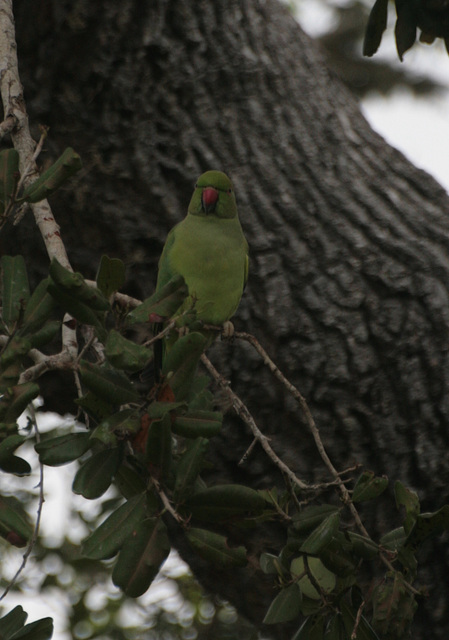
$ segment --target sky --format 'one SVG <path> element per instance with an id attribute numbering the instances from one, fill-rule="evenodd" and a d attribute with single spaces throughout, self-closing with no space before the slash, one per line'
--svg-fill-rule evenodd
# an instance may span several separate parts
<path id="1" fill-rule="evenodd" d="M 362 100 L 361 108 L 365 116 L 373 128 L 417 166 L 433 175 L 449 193 L 449 161 L 448 157 L 449 139 L 449 57 L 442 41 L 438 40 L 431 46 L 417 42 L 412 49 L 406 52 L 402 64 L 398 58 L 393 34 L 395 18 L 394 11 L 391 7 L 387 30 L 385 31 L 378 52 L 374 55 L 377 60 L 386 60 L 398 67 L 402 65 L 420 75 L 434 78 L 448 88 L 437 95 L 427 96 L 419 98 L 404 90 L 398 90 L 386 97 L 379 94 L 371 94 Z M 297 19 L 306 32 L 313 37 L 321 34 L 332 26 L 333 14 L 323 0 L 295 0 L 294 5 Z M 346 4 L 345 0 L 329 0 L 329 4 Z M 371 7 L 375 0 L 367 0 Z"/>
<path id="2" fill-rule="evenodd" d="M 362 101 L 361 108 L 371 126 L 391 144 L 403 152 L 414 164 L 430 173 L 449 191 L 449 162 L 448 158 L 449 138 L 449 89 L 437 96 L 417 98 L 405 91 L 397 91 L 386 97 L 372 93 Z M 56 545 L 64 533 L 57 523 L 70 521 L 70 509 L 64 498 L 69 491 L 74 471 L 67 466 L 62 474 L 62 468 L 46 470 L 46 498 L 43 515 L 43 535 L 53 535 Z M 420 44 L 405 54 L 403 63 L 419 73 L 437 78 L 440 82 L 449 88 L 449 58 L 441 42 L 431 46 Z M 33 595 L 27 603 L 23 603 L 23 597 L 17 599 L 11 593 L 3 604 L 9 612 L 17 604 L 22 604 L 29 613 L 29 622 L 51 614 L 55 619 L 56 629 L 53 640 L 71 640 L 63 631 L 64 609 L 65 603 L 54 598 L 45 601 Z M 316 0 L 296 0 L 302 4 L 298 5 L 297 16 L 304 29 L 313 37 L 329 27 L 332 15 L 323 8 L 323 3 Z M 166 596 L 168 609 L 178 610 L 182 605 L 174 590 L 174 583 L 168 578 L 155 584 L 146 595 L 145 600 L 148 606 Z M 390 23 L 390 34 L 385 34 L 378 54 L 379 58 L 392 60 L 399 66 Z M 72 521 L 71 528 L 73 538 L 81 540 L 86 535 L 80 524 Z M 168 564 L 165 569 L 169 577 L 182 569 L 175 557 Z M 12 576 L 21 558 L 19 550 L 15 561 L 8 570 Z M 59 516 L 49 523 L 48 514 L 55 510 Z M 36 477 L 29 480 L 35 483 Z"/>

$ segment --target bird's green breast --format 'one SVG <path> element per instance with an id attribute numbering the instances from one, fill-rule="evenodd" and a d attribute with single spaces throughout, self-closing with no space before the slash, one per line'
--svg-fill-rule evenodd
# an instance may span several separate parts
<path id="1" fill-rule="evenodd" d="M 184 278 L 189 290 L 190 297 L 189 306 L 194 298 L 197 317 L 205 323 L 220 325 L 227 321 L 235 312 L 239 304 L 245 284 L 245 271 L 248 249 L 238 218 L 228 219 L 220 219 L 214 216 L 206 217 L 189 215 L 173 229 L 174 239 L 167 255 L 163 259 L 168 261 L 168 270 L 171 274 L 180 273 Z"/>

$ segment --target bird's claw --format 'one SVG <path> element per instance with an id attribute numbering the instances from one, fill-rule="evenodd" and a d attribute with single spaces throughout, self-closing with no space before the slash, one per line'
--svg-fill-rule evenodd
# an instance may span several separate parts
<path id="1" fill-rule="evenodd" d="M 228 321 L 224 322 L 222 328 L 221 338 L 224 339 L 232 339 L 234 335 L 235 331 L 234 326 L 232 322 L 228 320 Z"/>

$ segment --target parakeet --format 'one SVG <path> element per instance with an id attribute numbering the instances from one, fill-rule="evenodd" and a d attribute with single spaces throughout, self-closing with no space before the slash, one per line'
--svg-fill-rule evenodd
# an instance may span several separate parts
<path id="1" fill-rule="evenodd" d="M 199 177 L 189 205 L 186 217 L 169 232 L 160 260 L 156 291 L 164 286 L 176 274 L 182 275 L 188 288 L 189 295 L 176 314 L 194 306 L 197 319 L 207 324 L 222 325 L 232 317 L 238 307 L 248 276 L 248 246 L 239 221 L 235 196 L 231 180 L 221 171 L 208 171 Z"/>

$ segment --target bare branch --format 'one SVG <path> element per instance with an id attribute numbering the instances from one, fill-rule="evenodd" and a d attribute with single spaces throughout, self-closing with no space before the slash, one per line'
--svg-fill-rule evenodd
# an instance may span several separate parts
<path id="1" fill-rule="evenodd" d="M 263 362 L 296 400 L 300 407 L 304 416 L 306 424 L 310 431 L 314 439 L 315 444 L 322 460 L 334 479 L 335 483 L 338 487 L 343 501 L 349 508 L 358 528 L 364 536 L 369 537 L 368 533 L 362 522 L 358 513 L 352 502 L 350 495 L 339 473 L 332 463 L 326 451 L 320 436 L 318 429 L 305 399 L 298 389 L 289 381 L 271 359 L 255 337 L 250 334 L 243 332 L 236 332 L 234 337 L 242 339 L 250 343 L 262 357 Z"/>
<path id="2" fill-rule="evenodd" d="M 371 540 L 371 538 L 363 523 L 350 495 L 345 483 L 341 478 L 342 473 L 338 472 L 332 463 L 326 451 L 321 439 L 318 429 L 305 399 L 299 391 L 283 374 L 271 359 L 255 337 L 250 334 L 243 332 L 236 332 L 234 337 L 242 339 L 250 343 L 262 357 L 263 362 L 292 395 L 296 399 L 302 410 L 307 425 L 314 439 L 318 451 L 325 465 L 334 478 L 334 483 L 337 487 L 340 493 L 342 502 L 347 505 L 355 522 L 357 527 L 364 537 Z M 379 556 L 381 560 L 390 571 L 394 571 L 394 567 L 385 555 L 380 552 Z M 419 592 L 410 583 L 404 581 L 404 585 L 412 593 L 418 596 Z"/>
<path id="3" fill-rule="evenodd" d="M 161 487 L 160 483 L 152 476 L 152 482 L 156 491 L 158 494 L 163 504 L 166 511 L 171 514 L 171 515 L 180 525 L 185 526 L 186 523 L 183 517 L 175 510 L 163 489 Z"/>
<path id="4" fill-rule="evenodd" d="M 62 327 L 62 336 L 63 348 L 59 354 L 46 355 L 36 349 L 32 349 L 28 354 L 36 364 L 23 371 L 19 379 L 19 383 L 31 381 L 37 379 L 47 371 L 58 369 L 74 369 L 76 365 L 78 356 L 78 344 L 76 334 L 76 329 L 72 326 L 71 317 L 66 313 Z"/>
<path id="5" fill-rule="evenodd" d="M 249 427 L 257 440 L 260 443 L 264 450 L 277 467 L 283 471 L 292 482 L 302 490 L 310 490 L 315 488 L 300 480 L 282 460 L 278 457 L 269 444 L 269 440 L 260 430 L 251 414 L 245 405 L 237 395 L 233 392 L 228 383 L 215 368 L 207 357 L 203 354 L 200 359 L 213 378 L 228 397 L 235 411 Z"/>

